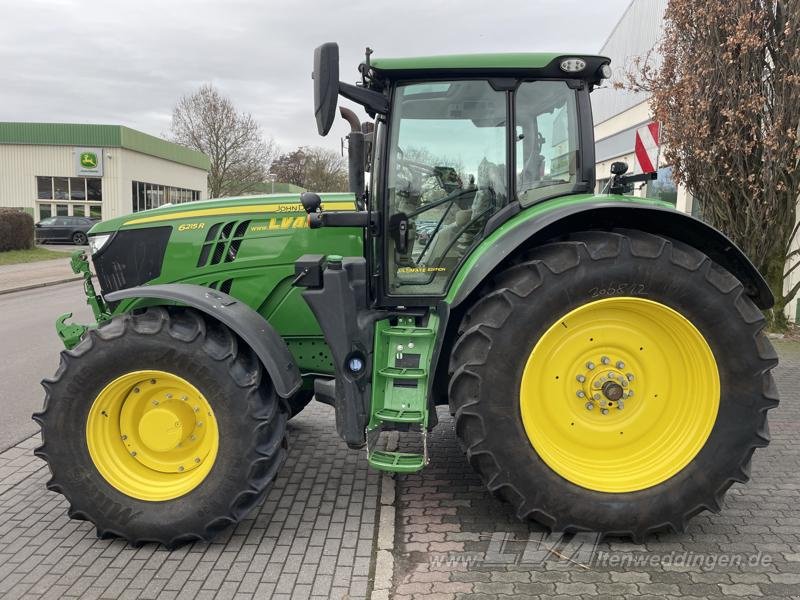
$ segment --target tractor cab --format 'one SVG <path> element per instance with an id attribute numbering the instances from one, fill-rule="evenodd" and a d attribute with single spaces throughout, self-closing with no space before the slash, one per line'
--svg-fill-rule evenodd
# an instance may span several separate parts
<path id="1" fill-rule="evenodd" d="M 462 263 L 482 238 L 525 207 L 559 196 L 594 190 L 594 148 L 589 91 L 611 73 L 608 58 L 593 56 L 567 56 L 545 53 L 498 54 L 388 59 L 372 59 L 370 50 L 360 68 L 362 76 L 358 86 L 338 81 L 338 45 L 329 42 L 316 49 L 314 73 L 315 111 L 319 133 L 326 136 L 334 119 L 337 94 L 361 104 L 375 122 L 361 125 L 351 110 L 341 109 L 353 126 L 349 135 L 351 187 L 363 209 L 373 240 L 368 246 L 371 296 L 377 306 L 427 305 L 445 296 Z M 311 226 L 336 224 L 336 215 L 314 219 Z M 368 187 L 363 186 L 364 170 L 371 170 Z"/>

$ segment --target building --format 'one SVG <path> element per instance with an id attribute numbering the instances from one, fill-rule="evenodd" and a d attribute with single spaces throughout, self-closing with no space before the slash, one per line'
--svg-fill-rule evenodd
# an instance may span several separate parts
<path id="1" fill-rule="evenodd" d="M 0 122 L 0 206 L 24 208 L 37 220 L 52 216 L 76 215 L 108 218 L 156 207 L 166 203 L 179 203 L 207 198 L 209 159 L 202 153 L 123 126 L 105 125 Z"/>
<path id="2" fill-rule="evenodd" d="M 598 53 L 611 58 L 613 75 L 610 83 L 592 92 L 592 99 L 596 152 L 597 191 L 603 191 L 609 179 L 611 162 L 624 161 L 629 165 L 630 172 L 634 172 L 634 146 L 636 129 L 652 121 L 649 96 L 645 93 L 613 88 L 613 82 L 627 82 L 626 74 L 634 67 L 636 58 L 648 57 L 652 65 L 658 66 L 659 57 L 654 50 L 663 34 L 664 16 L 668 0 L 632 0 L 628 7 Z M 666 162 L 663 150 L 659 159 L 657 180 L 636 186 L 633 194 L 670 201 L 680 210 L 697 216 L 699 212 L 697 203 L 684 186 L 674 184 L 671 166 Z M 800 323 L 800 301 L 796 297 L 787 305 L 786 312 L 788 318 Z M 791 274 L 785 285 L 787 291 L 800 280 L 800 267 Z M 795 238 L 794 248 L 800 247 L 800 239 Z"/>

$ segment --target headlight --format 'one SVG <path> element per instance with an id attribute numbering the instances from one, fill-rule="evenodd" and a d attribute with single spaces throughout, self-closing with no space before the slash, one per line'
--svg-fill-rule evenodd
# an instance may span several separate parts
<path id="1" fill-rule="evenodd" d="M 90 245 L 91 254 L 95 254 L 109 241 L 113 234 L 104 234 L 100 235 L 89 236 L 88 239 L 89 247 Z"/>
<path id="2" fill-rule="evenodd" d="M 560 64 L 560 68 L 564 71 L 569 73 L 573 73 L 582 71 L 586 67 L 586 63 L 583 59 L 577 58 L 570 58 L 563 60 Z"/>

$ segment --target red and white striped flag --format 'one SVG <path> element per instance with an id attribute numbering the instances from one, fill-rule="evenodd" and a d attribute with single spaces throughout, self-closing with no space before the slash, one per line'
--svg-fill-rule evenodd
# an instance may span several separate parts
<path id="1" fill-rule="evenodd" d="M 635 133 L 635 173 L 651 173 L 657 171 L 658 167 L 659 155 L 660 147 L 659 143 L 660 133 L 660 123 L 656 122 L 652 122 L 637 129 Z"/>

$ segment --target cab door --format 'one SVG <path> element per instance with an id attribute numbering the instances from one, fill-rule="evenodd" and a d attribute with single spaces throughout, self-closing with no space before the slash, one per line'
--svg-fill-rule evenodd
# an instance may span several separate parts
<path id="1" fill-rule="evenodd" d="M 383 301 L 389 305 L 405 304 L 412 305 L 425 304 L 443 295 L 462 261 L 479 238 L 488 218 L 508 203 L 508 141 L 507 136 L 508 92 L 494 89 L 488 80 L 461 80 L 457 81 L 398 84 L 395 90 L 390 122 L 387 157 L 384 179 L 385 234 L 383 244 Z"/>

